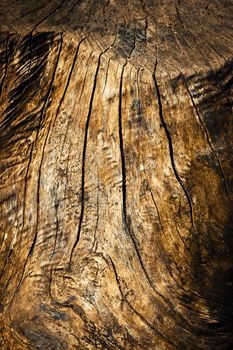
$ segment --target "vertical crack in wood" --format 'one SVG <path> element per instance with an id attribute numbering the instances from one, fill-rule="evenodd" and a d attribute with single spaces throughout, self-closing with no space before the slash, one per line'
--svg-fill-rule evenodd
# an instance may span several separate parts
<path id="1" fill-rule="evenodd" d="M 165 121 L 164 116 L 163 110 L 162 101 L 159 88 L 156 77 L 156 73 L 157 63 L 155 64 L 153 75 L 153 79 L 157 96 L 158 100 L 159 113 L 161 124 L 165 132 L 168 143 L 169 150 L 172 168 L 173 168 L 173 172 L 184 193 L 188 203 L 190 212 L 191 223 L 194 230 L 197 233 L 196 231 L 193 214 L 193 210 L 191 197 L 188 191 L 185 187 L 183 182 L 178 173 L 175 163 L 173 145 L 171 136 L 169 130 Z"/>
<path id="2" fill-rule="evenodd" d="M 118 112 L 119 118 L 118 122 L 119 124 L 119 139 L 121 159 L 122 181 L 122 195 L 123 217 L 123 223 L 126 229 L 126 232 L 130 235 L 135 250 L 140 264 L 144 274 L 148 282 L 152 289 L 154 289 L 152 282 L 145 267 L 142 259 L 140 253 L 139 249 L 134 232 L 133 233 L 131 229 L 129 226 L 127 215 L 127 198 L 126 175 L 126 166 L 124 148 L 123 132 L 122 123 L 122 107 L 123 85 L 123 81 L 124 71 L 127 64 L 130 58 L 135 47 L 135 35 L 134 38 L 134 44 L 132 49 L 127 60 L 124 62 L 121 73 L 119 91 L 119 108 Z"/>
<path id="3" fill-rule="evenodd" d="M 93 107 L 93 103 L 96 89 L 98 75 L 100 67 L 101 59 L 101 57 L 112 47 L 110 46 L 100 53 L 98 60 L 96 69 L 94 77 L 93 87 L 90 99 L 88 113 L 85 128 L 84 139 L 82 157 L 81 183 L 81 209 L 76 239 L 71 250 L 70 259 L 68 269 L 72 268 L 71 267 L 73 255 L 75 249 L 79 241 L 80 237 L 83 219 L 84 215 L 85 207 L 84 201 L 85 203 L 85 174 L 86 156 L 88 137 L 89 125 Z"/>

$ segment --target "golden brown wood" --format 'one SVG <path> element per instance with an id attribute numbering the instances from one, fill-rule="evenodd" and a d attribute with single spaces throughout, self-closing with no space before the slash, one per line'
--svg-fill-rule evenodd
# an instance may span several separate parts
<path id="1" fill-rule="evenodd" d="M 233 198 L 232 151 L 232 50 L 232 1 L 204 0 L 125 1 L 121 0 L 1 1 L 0 12 L 0 152 L 1 255 L 0 265 L 0 349 L 5 350 L 73 350 L 110 350 L 233 349 L 233 236 L 232 203 Z"/>

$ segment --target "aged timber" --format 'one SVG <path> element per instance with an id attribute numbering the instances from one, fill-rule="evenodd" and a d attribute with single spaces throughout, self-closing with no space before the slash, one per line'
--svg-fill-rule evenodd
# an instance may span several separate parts
<path id="1" fill-rule="evenodd" d="M 228 0 L 160 0 L 51 0 L 0 0 L 0 250 L 0 350 L 115 350 L 233 350 L 233 341 L 233 99 L 233 2 Z"/>

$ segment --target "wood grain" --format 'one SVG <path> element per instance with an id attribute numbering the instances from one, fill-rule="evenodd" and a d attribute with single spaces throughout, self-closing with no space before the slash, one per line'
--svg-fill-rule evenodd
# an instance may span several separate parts
<path id="1" fill-rule="evenodd" d="M 0 199 L 1 247 L 0 270 L 0 348 L 4 350 L 70 350 L 119 349 L 126 350 L 214 349 L 229 350 L 233 349 L 233 233 L 232 206 L 233 194 L 232 51 L 232 1 L 206 0 L 177 1 L 123 0 L 97 1 L 81 0 L 39 1 L 1 0 L 0 23 Z"/>

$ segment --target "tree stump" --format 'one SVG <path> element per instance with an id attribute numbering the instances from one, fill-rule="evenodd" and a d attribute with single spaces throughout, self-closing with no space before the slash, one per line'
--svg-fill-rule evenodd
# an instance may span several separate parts
<path id="1" fill-rule="evenodd" d="M 233 349 L 233 217 L 232 213 L 233 185 L 232 61 L 233 9 L 232 1 L 222 0 L 159 1 L 143 0 L 95 0 L 9 1 L 1 0 L 0 23 L 0 156 L 1 165 L 0 200 L 1 207 L 0 312 L 0 349 L 5 350 L 95 350 L 152 350 Z"/>

